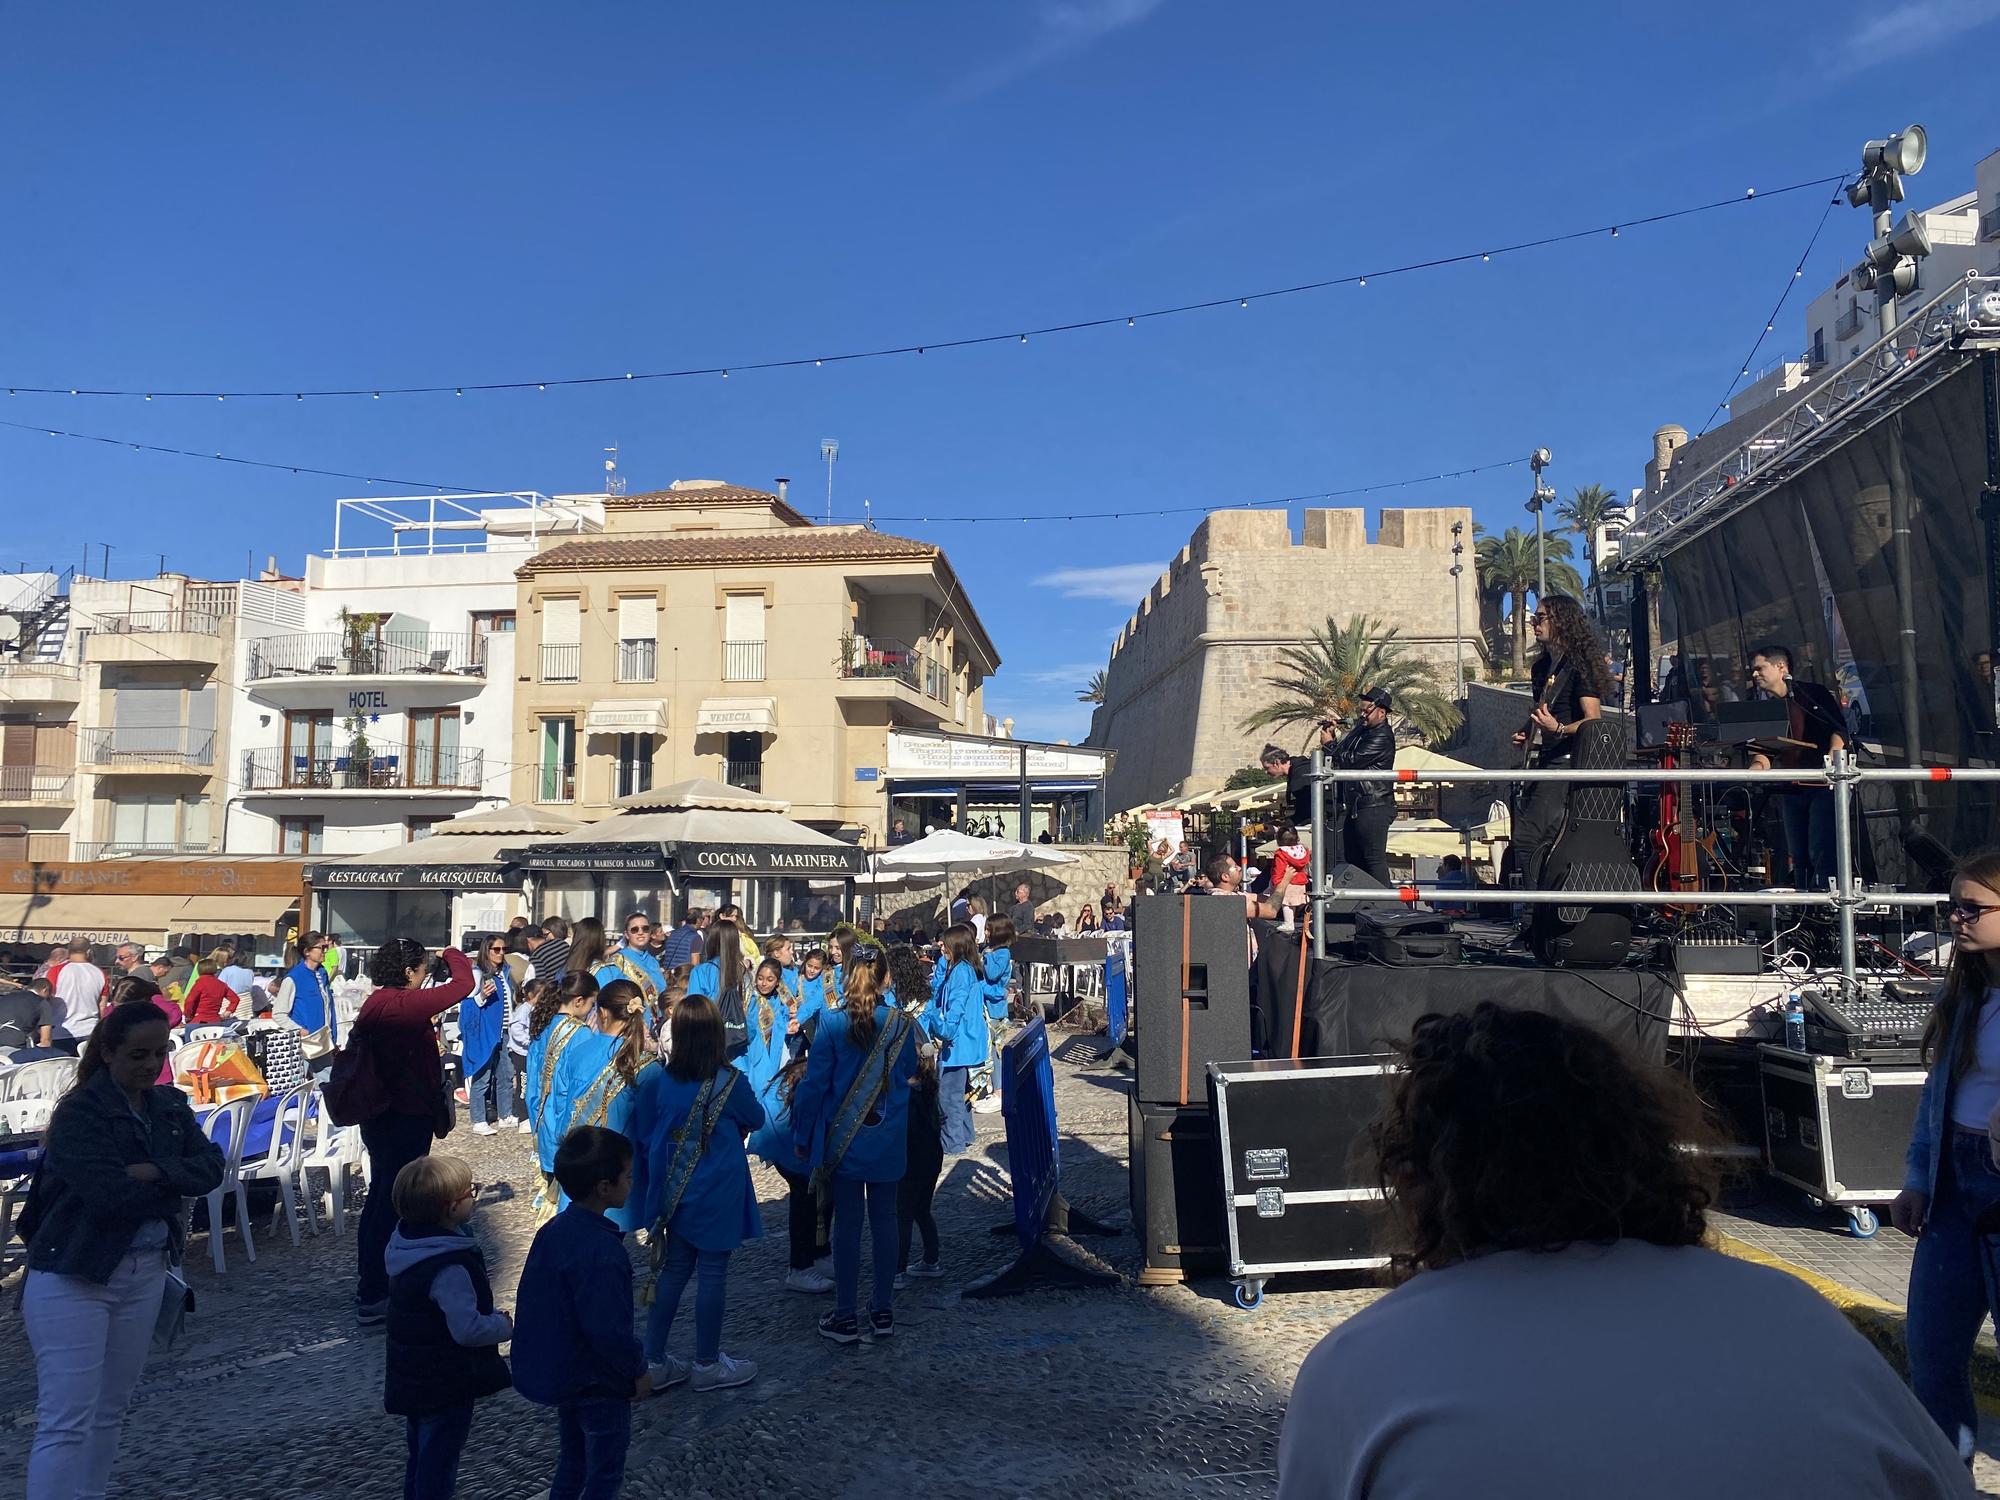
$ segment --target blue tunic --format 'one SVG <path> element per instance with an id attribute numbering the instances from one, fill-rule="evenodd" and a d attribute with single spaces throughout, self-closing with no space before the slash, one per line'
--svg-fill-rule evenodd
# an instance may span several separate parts
<path id="1" fill-rule="evenodd" d="M 669 1222 L 671 1232 L 699 1250 L 727 1251 L 762 1235 L 761 1220 L 745 1148 L 745 1135 L 765 1125 L 765 1113 L 746 1077 L 739 1077 L 729 1094 L 721 1116 Z M 675 1154 L 674 1137 L 685 1122 L 703 1084 L 699 1081 L 681 1081 L 656 1065 L 657 1082 L 649 1078 L 644 1113 L 650 1116 L 650 1128 L 642 1148 L 647 1164 L 643 1185 L 635 1173 L 634 1191 L 627 1207 L 643 1208 L 636 1221 L 650 1228 L 656 1221 Z"/>
<path id="2" fill-rule="evenodd" d="M 512 1011 L 514 985 L 504 966 L 493 973 L 476 975 L 474 992 L 459 1005 L 460 1050 L 465 1074 L 468 1079 L 488 1065 L 504 1040 L 507 1023 Z M 489 979 L 495 984 L 492 995 L 482 995 L 481 990 Z"/>
<path id="3" fill-rule="evenodd" d="M 794 1143 L 815 1169 L 823 1163 L 833 1123 L 871 1050 L 856 1046 L 848 1017 L 838 1010 L 824 1014 L 809 1056 L 808 1068 L 794 1095 L 792 1113 Z M 888 1027 L 893 1017 L 905 1024 L 905 1036 L 888 1067 L 888 1085 L 871 1122 L 858 1130 L 836 1169 L 836 1175 L 868 1182 L 898 1181 L 904 1176 L 907 1152 L 907 1118 L 911 1080 L 918 1069 L 917 1028 L 886 1005 L 876 1006 L 877 1027 Z"/>
<path id="4" fill-rule="evenodd" d="M 820 975 L 810 979 L 801 977 L 802 996 L 797 1017 L 802 1026 L 813 1016 L 831 1009 L 839 1009 L 844 1002 L 844 987 L 841 969 L 837 965 L 823 969 Z"/>
<path id="5" fill-rule="evenodd" d="M 575 1017 L 558 1015 L 530 1043 L 525 1063 L 526 1071 L 524 1090 L 530 1121 L 535 1124 L 538 1162 L 542 1172 L 552 1171 L 555 1151 L 566 1128 L 566 1114 L 558 1115 L 553 1107 L 552 1097 L 556 1082 L 556 1071 L 548 1068 L 547 1061 L 551 1048 L 555 1048 L 558 1068 L 570 1045 L 593 1034 L 586 1023 Z M 543 1075 L 550 1072 L 549 1098 L 544 1098 Z"/>
<path id="6" fill-rule="evenodd" d="M 1005 946 L 988 951 L 984 966 L 986 1014 L 990 1020 L 1003 1021 L 1007 1018 L 1008 988 L 1012 969 L 1011 950 Z"/>
<path id="7" fill-rule="evenodd" d="M 923 1027 L 944 1049 L 937 1065 L 942 1068 L 975 1068 L 986 1063 L 990 1040 L 987 1024 L 986 981 L 975 966 L 955 961 L 944 966 L 942 974 L 934 978 L 933 997 L 921 1016 Z"/>
<path id="8" fill-rule="evenodd" d="M 594 1031 L 575 1039 L 559 1059 L 548 1113 L 552 1118 L 560 1110 L 561 1125 L 553 1130 L 556 1145 L 569 1130 L 581 1125 L 597 1125 L 625 1135 L 634 1145 L 633 1175 L 635 1190 L 623 1208 L 607 1210 L 606 1215 L 625 1233 L 647 1222 L 637 1187 L 649 1175 L 641 1118 L 652 1090 L 651 1075 L 664 1073 L 657 1061 L 649 1058 L 641 1067 L 632 1083 L 627 1085 L 611 1063 L 624 1038 Z M 567 1194 L 561 1194 L 557 1206 L 568 1206 Z"/>
<path id="9" fill-rule="evenodd" d="M 665 987 L 665 976 L 658 961 L 648 950 L 621 950 L 622 954 L 638 969 L 647 976 L 654 986 L 655 998 Z M 615 960 L 599 966 L 592 974 L 601 987 L 616 979 L 627 978 Z"/>
<path id="10" fill-rule="evenodd" d="M 765 1123 L 749 1138 L 748 1149 L 781 1170 L 798 1173 L 804 1165 L 794 1154 L 789 1128 L 789 1111 L 780 1097 L 779 1080 L 790 1055 L 787 1033 L 789 1015 L 777 996 L 771 998 L 775 1014 L 768 1039 L 763 1032 L 758 997 L 751 996 L 748 1050 L 733 1062 L 764 1109 Z"/>

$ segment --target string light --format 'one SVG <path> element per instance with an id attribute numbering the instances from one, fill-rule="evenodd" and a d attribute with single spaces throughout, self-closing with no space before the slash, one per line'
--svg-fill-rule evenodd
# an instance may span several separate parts
<path id="1" fill-rule="evenodd" d="M 1778 299 L 1761 332 L 1744 361 L 1738 377 L 1734 378 L 1706 419 L 1696 437 L 1704 436 L 1736 391 L 1737 382 L 1747 377 L 1765 340 L 1775 329 L 1776 318 L 1783 311 L 1798 280 L 1803 277 L 1805 267 L 1824 229 L 1833 208 L 1843 202 L 1843 191 L 1848 175 L 1842 174 Z"/>
<path id="2" fill-rule="evenodd" d="M 462 390 L 477 393 L 602 385 L 621 379 L 654 381 L 720 374 L 725 367 L 720 365 L 563 378 L 449 383 L 431 386 L 393 386 L 296 390 L 154 391 L 152 395 L 175 398 L 215 397 L 266 398 L 293 396 L 328 398 L 435 395 Z M 914 354 L 919 350 L 981 347 L 1015 338 L 1024 344 L 1032 333 L 1076 333 L 1115 325 L 1121 318 L 1132 327 L 1136 317 L 1124 314 L 1056 323 L 1011 334 L 997 333 L 898 344 L 815 357 L 803 356 L 730 364 L 732 370 L 764 371 L 823 365 L 827 357 L 843 362 Z M 1653 225 L 1730 207 L 1761 196 L 1753 187 L 1741 197 L 1713 201 L 1477 251 L 1441 256 L 1368 273 L 1380 277 L 1424 271 L 1557 245 L 1631 227 Z M 1236 303 L 1245 308 L 1250 301 L 1295 296 L 1364 281 L 1358 274 L 1344 274 L 1298 284 L 1147 309 L 1139 314 L 1151 318 L 1187 315 Z M 16 387 L 31 394 L 134 398 L 147 392 L 114 388 Z M 1761 194 L 1765 199 L 1845 181 L 1844 174 L 1790 184 Z"/>

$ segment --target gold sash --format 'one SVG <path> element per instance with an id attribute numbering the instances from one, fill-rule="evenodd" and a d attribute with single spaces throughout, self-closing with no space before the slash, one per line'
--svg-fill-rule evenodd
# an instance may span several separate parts
<path id="1" fill-rule="evenodd" d="M 567 1028 L 552 1036 L 545 1051 L 540 1080 L 540 1086 L 535 1108 L 534 1124 L 538 1130 L 549 1099 L 554 1072 L 562 1052 L 578 1030 L 584 1029 L 584 1022 L 578 1018 L 569 1016 L 557 1016 L 551 1026 L 560 1027 L 567 1021 Z"/>

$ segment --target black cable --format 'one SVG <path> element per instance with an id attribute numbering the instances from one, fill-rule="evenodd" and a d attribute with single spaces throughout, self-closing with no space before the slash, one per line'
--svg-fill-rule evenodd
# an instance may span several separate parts
<path id="1" fill-rule="evenodd" d="M 1009 331 L 836 353 L 619 374 L 428 385 L 275 390 L 156 390 L 8 385 L 8 393 L 155 399 L 307 399 L 479 393 L 603 385 L 709 376 L 728 377 L 732 372 L 778 370 L 1027 341 L 1031 337 L 1086 331 L 1181 315 L 1314 292 L 1344 285 L 1366 286 L 1367 281 L 1513 254 L 1607 234 L 1615 238 L 1622 229 L 1647 226 L 1846 180 L 1843 174 L 1795 183 L 1761 193 L 1753 188 L 1740 196 L 1480 250 L 1274 288 L 1159 307 L 1136 312 L 1055 323 Z"/>

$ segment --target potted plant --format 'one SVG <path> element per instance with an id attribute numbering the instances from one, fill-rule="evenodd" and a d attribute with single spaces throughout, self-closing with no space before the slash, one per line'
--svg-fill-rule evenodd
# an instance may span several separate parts
<path id="1" fill-rule="evenodd" d="M 357 710 L 349 718 L 347 726 L 349 732 L 348 761 L 344 784 L 352 788 L 366 788 L 372 782 L 372 747 L 367 736 L 366 718 Z"/>
<path id="2" fill-rule="evenodd" d="M 377 670 L 376 634 L 387 616 L 379 612 L 351 611 L 343 606 L 338 615 L 342 633 L 345 670 L 350 675 L 371 673 Z"/>

